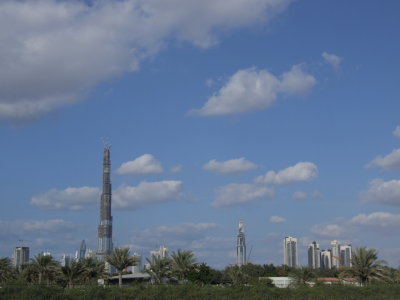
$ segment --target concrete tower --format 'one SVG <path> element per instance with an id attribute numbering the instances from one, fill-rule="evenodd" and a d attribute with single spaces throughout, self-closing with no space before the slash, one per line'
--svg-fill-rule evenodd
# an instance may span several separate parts
<path id="1" fill-rule="evenodd" d="M 297 267 L 298 265 L 298 259 L 297 242 L 297 238 L 291 237 L 285 237 L 283 241 L 284 259 L 284 265 L 286 265 L 290 267 Z"/>
<path id="2" fill-rule="evenodd" d="M 244 224 L 242 220 L 239 220 L 239 228 L 237 238 L 237 265 L 240 266 L 246 264 L 246 247 L 244 231 Z"/>
<path id="3" fill-rule="evenodd" d="M 319 243 L 318 245 L 315 241 L 308 245 L 308 266 L 314 269 L 318 269 L 321 267 L 320 252 Z"/>
<path id="4" fill-rule="evenodd" d="M 86 251 L 86 245 L 85 240 L 82 240 L 80 246 L 79 254 L 78 259 L 78 261 L 82 261 L 85 257 Z"/>
<path id="5" fill-rule="evenodd" d="M 112 227 L 111 204 L 111 194 L 110 167 L 110 145 L 104 147 L 103 162 L 103 188 L 101 197 L 100 210 L 100 223 L 98 227 L 98 242 L 97 253 L 102 259 L 106 255 L 111 252 L 113 248 L 112 237 Z"/>
<path id="6" fill-rule="evenodd" d="M 13 255 L 13 265 L 20 270 L 23 264 L 27 264 L 29 261 L 29 247 L 25 247 L 21 246 L 19 247 L 15 247 Z"/>

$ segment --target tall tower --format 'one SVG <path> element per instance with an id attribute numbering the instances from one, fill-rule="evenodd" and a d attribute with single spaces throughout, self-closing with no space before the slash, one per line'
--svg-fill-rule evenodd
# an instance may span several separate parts
<path id="1" fill-rule="evenodd" d="M 237 264 L 239 267 L 245 264 L 246 264 L 246 247 L 244 231 L 244 224 L 242 220 L 239 220 L 239 226 L 237 238 Z"/>
<path id="2" fill-rule="evenodd" d="M 314 269 L 319 269 L 321 265 L 320 255 L 320 251 L 319 244 L 318 245 L 315 241 L 310 244 L 309 243 L 308 252 L 308 266 Z"/>
<path id="3" fill-rule="evenodd" d="M 27 264 L 29 261 L 29 247 L 25 247 L 21 246 L 19 247 L 15 247 L 13 255 L 13 265 L 20 270 L 23 264 Z"/>
<path id="4" fill-rule="evenodd" d="M 284 258 L 284 265 L 286 265 L 290 267 L 297 267 L 298 265 L 298 261 L 297 242 L 297 238 L 291 237 L 285 237 L 283 242 Z"/>
<path id="5" fill-rule="evenodd" d="M 111 252 L 113 248 L 112 237 L 112 227 L 111 204 L 111 194 L 110 167 L 110 145 L 104 146 L 103 163 L 103 188 L 101 197 L 100 210 L 100 223 L 98 227 L 98 244 L 97 253 L 102 259 L 106 255 Z"/>
<path id="6" fill-rule="evenodd" d="M 331 240 L 332 258 L 332 268 L 339 268 L 341 265 L 340 248 L 340 242 L 336 240 L 333 240 L 332 242 Z"/>
<path id="7" fill-rule="evenodd" d="M 85 257 L 86 251 L 86 245 L 85 240 L 82 240 L 80 246 L 79 254 L 78 259 L 78 261 L 82 261 Z"/>

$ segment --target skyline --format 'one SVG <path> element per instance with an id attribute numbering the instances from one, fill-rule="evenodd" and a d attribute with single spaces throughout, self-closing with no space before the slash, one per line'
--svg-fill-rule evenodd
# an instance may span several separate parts
<path id="1" fill-rule="evenodd" d="M 0 6 L 0 132 L 3 141 L 0 164 L 3 168 L 0 221 L 0 256 L 10 256 L 21 238 L 33 253 L 49 251 L 57 255 L 75 252 L 84 238 L 90 249 L 96 249 L 102 174 L 102 137 L 112 142 L 111 177 L 113 184 L 113 242 L 116 247 L 131 246 L 133 251 L 146 255 L 163 244 L 170 249 L 193 250 L 197 259 L 219 269 L 236 261 L 237 221 L 242 219 L 246 225 L 246 247 L 252 249 L 251 262 L 282 264 L 282 237 L 297 236 L 300 264 L 307 265 L 307 245 L 316 240 L 324 250 L 334 239 L 353 246 L 365 246 L 377 249 L 380 257 L 396 268 L 400 263 L 400 241 L 396 241 L 400 223 L 400 104 L 396 78 L 400 46 L 398 35 L 400 2 L 340 1 L 238 0 L 227 6 L 224 1 L 175 1 L 167 5 L 158 0 L 143 3 L 139 0 L 71 1 L 39 1 L 1 1 Z"/>

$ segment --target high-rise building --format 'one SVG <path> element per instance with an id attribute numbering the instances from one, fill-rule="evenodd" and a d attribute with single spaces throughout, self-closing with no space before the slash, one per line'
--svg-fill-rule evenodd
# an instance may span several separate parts
<path id="1" fill-rule="evenodd" d="M 98 227 L 98 241 L 97 254 L 100 258 L 104 258 L 104 256 L 111 252 L 113 248 L 112 237 L 112 227 L 111 204 L 111 192 L 112 190 L 110 178 L 110 146 L 105 146 L 103 156 L 103 186 L 100 205 L 100 223 Z"/>
<path id="2" fill-rule="evenodd" d="M 66 267 L 64 266 L 68 266 L 72 263 L 72 259 L 71 255 L 67 254 L 63 254 L 61 260 L 61 266 Z"/>
<path id="3" fill-rule="evenodd" d="M 334 241 L 331 241 L 332 259 L 332 268 L 338 268 L 341 266 L 340 249 L 340 242 L 336 240 L 332 240 Z"/>
<path id="4" fill-rule="evenodd" d="M 137 261 L 138 261 L 136 265 L 132 266 L 132 273 L 139 273 L 141 271 L 142 267 L 142 258 L 141 254 L 137 253 L 133 253 L 132 257 L 136 257 Z"/>
<path id="5" fill-rule="evenodd" d="M 237 239 L 237 260 L 236 262 L 238 266 L 242 266 L 242 265 L 246 264 L 246 247 L 244 231 L 244 224 L 242 220 L 239 220 L 239 225 Z"/>
<path id="6" fill-rule="evenodd" d="M 291 237 L 285 237 L 283 241 L 284 262 L 284 265 L 286 265 L 290 267 L 297 267 L 298 265 L 298 259 L 297 242 L 297 238 Z"/>
<path id="7" fill-rule="evenodd" d="M 321 253 L 321 268 L 326 269 L 332 269 L 331 250 L 322 250 Z"/>
<path id="8" fill-rule="evenodd" d="M 168 257 L 168 248 L 164 247 L 165 246 L 160 246 L 159 249 L 160 250 L 156 250 L 150 251 L 150 254 L 152 263 L 154 262 L 154 258 L 159 258 L 157 259 L 166 258 Z"/>
<path id="9" fill-rule="evenodd" d="M 319 269 L 321 266 L 320 250 L 319 245 L 315 241 L 310 244 L 309 243 L 308 252 L 308 266 L 314 269 Z"/>
<path id="10" fill-rule="evenodd" d="M 79 251 L 77 260 L 80 261 L 81 261 L 85 258 L 86 250 L 86 245 L 85 240 L 82 240 L 80 245 L 80 249 Z"/>
<path id="11" fill-rule="evenodd" d="M 13 264 L 16 268 L 20 269 L 22 265 L 28 263 L 29 261 L 29 247 L 25 247 L 21 246 L 22 247 L 15 247 L 13 254 Z"/>
<path id="12" fill-rule="evenodd" d="M 340 246 L 340 250 L 341 266 L 348 267 L 352 267 L 351 258 L 352 260 L 352 249 L 351 245 L 342 245 L 344 246 Z"/>

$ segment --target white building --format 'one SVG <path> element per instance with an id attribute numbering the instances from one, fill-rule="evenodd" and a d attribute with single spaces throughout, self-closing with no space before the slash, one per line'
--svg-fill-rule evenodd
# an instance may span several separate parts
<path id="1" fill-rule="evenodd" d="M 285 237 L 283 241 L 284 264 L 290 267 L 297 267 L 298 265 L 298 259 L 297 242 L 297 238 L 291 237 Z"/>
<path id="2" fill-rule="evenodd" d="M 142 266 L 142 257 L 141 255 L 137 253 L 132 253 L 134 254 L 132 256 L 136 257 L 138 261 L 137 265 L 132 266 L 132 273 L 140 273 Z"/>
<path id="3" fill-rule="evenodd" d="M 16 268 L 20 269 L 22 265 L 28 263 L 29 261 L 29 247 L 15 247 L 13 254 L 13 264 Z"/>
<path id="4" fill-rule="evenodd" d="M 351 245 L 342 245 L 344 246 L 340 246 L 340 250 L 341 266 L 346 267 L 352 267 L 351 258 L 352 260 L 352 249 Z"/>
<path id="5" fill-rule="evenodd" d="M 155 258 L 159 258 L 157 259 L 163 258 L 167 258 L 168 256 L 168 251 L 169 249 L 163 246 L 161 246 L 160 245 L 159 250 L 150 251 L 150 256 L 152 261 L 154 257 Z"/>
<path id="6" fill-rule="evenodd" d="M 332 268 L 331 251 L 332 250 L 325 250 L 321 251 L 321 268 L 326 269 L 330 269 Z"/>
<path id="7" fill-rule="evenodd" d="M 340 242 L 336 240 L 332 240 L 334 241 L 331 241 L 331 246 L 332 254 L 331 252 L 332 258 L 332 268 L 339 268 L 341 265 L 340 247 Z"/>
<path id="8" fill-rule="evenodd" d="M 314 269 L 319 269 L 321 266 L 321 261 L 319 243 L 318 245 L 315 241 L 308 245 L 308 266 Z"/>

